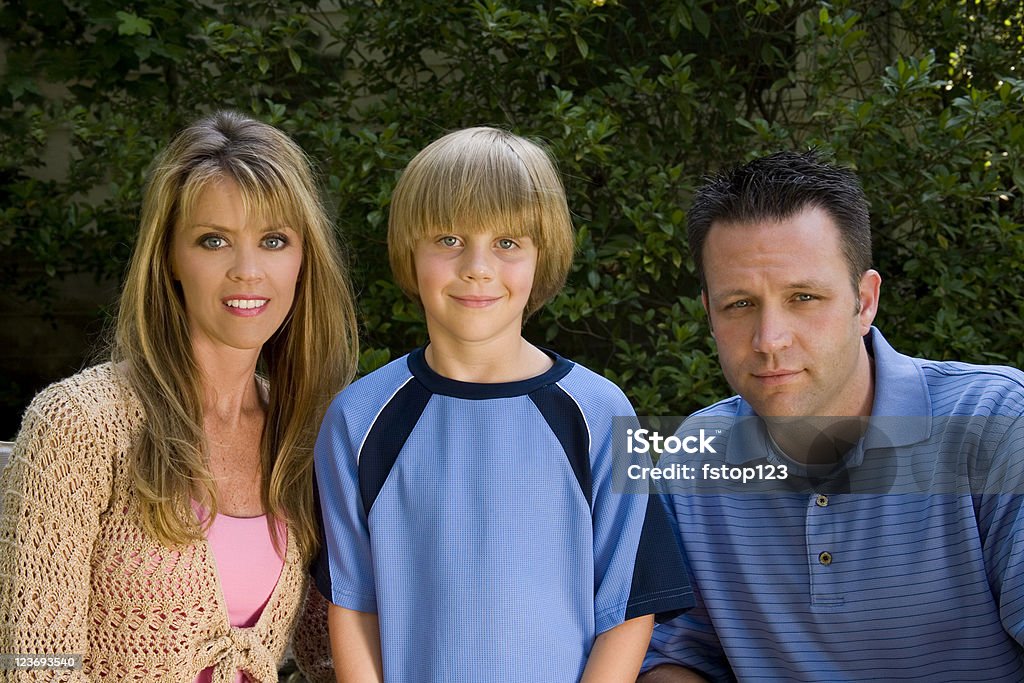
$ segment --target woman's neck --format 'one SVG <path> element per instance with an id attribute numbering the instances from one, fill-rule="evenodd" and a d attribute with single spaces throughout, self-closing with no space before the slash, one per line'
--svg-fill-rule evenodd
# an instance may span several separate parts
<path id="1" fill-rule="evenodd" d="M 203 412 L 207 420 L 214 419 L 225 424 L 237 423 L 245 416 L 264 410 L 264 402 L 254 378 L 259 351 L 220 348 L 215 350 L 207 348 L 194 348 L 194 356 L 201 372 L 203 399 Z"/>

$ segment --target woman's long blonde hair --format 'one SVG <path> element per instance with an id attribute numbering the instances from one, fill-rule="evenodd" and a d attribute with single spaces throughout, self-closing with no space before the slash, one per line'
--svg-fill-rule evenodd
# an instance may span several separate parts
<path id="1" fill-rule="evenodd" d="M 276 519 L 288 520 L 303 558 L 308 559 L 317 548 L 318 536 L 313 500 L 312 451 L 320 421 L 332 396 L 353 378 L 357 359 L 357 330 L 352 292 L 332 225 L 325 212 L 306 156 L 292 140 L 275 128 L 234 112 L 219 112 L 198 121 L 178 134 L 153 165 L 144 198 L 139 233 L 121 296 L 112 359 L 127 367 L 128 379 L 143 403 L 147 425 L 134 448 L 134 478 L 145 529 L 171 547 L 196 541 L 202 534 L 188 503 L 197 493 L 210 507 L 211 519 L 217 512 L 216 488 L 209 468 L 203 424 L 201 373 L 194 359 L 182 293 L 172 276 L 169 258 L 173 230 L 193 208 L 202 188 L 221 179 L 232 179 L 240 189 L 247 213 L 283 219 L 302 236 L 303 259 L 292 311 L 261 352 L 260 365 L 269 382 L 269 403 L 261 441 L 262 501 L 273 534 Z"/>

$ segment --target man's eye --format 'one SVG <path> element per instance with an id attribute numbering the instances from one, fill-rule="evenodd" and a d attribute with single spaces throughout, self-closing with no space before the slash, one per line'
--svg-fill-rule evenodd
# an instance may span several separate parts
<path id="1" fill-rule="evenodd" d="M 223 237 L 216 235 L 206 235 L 200 238 L 199 244 L 206 249 L 214 250 L 222 248 L 226 243 Z"/>
<path id="2" fill-rule="evenodd" d="M 730 308 L 737 309 L 746 308 L 750 306 L 751 304 L 749 300 L 740 300 L 730 304 L 728 307 Z"/>
<path id="3" fill-rule="evenodd" d="M 816 300 L 816 296 L 808 294 L 803 293 L 795 295 L 796 300 L 802 302 L 807 302 L 811 301 Z"/>

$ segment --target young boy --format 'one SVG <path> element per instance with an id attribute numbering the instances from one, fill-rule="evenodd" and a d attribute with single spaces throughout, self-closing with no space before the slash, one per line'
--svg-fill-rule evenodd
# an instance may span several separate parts
<path id="1" fill-rule="evenodd" d="M 635 415 L 623 392 L 598 375 L 522 338 L 523 321 L 559 291 L 570 268 L 574 241 L 564 191 L 554 166 L 544 150 L 524 139 L 492 128 L 471 128 L 446 135 L 425 148 L 409 164 L 393 193 L 387 249 L 399 286 L 423 305 L 430 343 L 368 375 L 339 394 L 328 411 L 316 445 L 315 460 L 325 539 L 312 573 L 328 601 L 332 649 L 338 681 L 451 682 L 527 681 L 534 683 L 635 680 L 651 633 L 654 613 L 678 614 L 693 602 L 678 546 L 658 499 L 612 490 L 612 417 Z"/>

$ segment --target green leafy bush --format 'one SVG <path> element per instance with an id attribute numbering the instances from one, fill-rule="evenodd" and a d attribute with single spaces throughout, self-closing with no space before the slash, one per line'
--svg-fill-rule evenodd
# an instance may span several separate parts
<path id="1" fill-rule="evenodd" d="M 902 1 L 712 0 L 543 0 L 533 3 L 354 0 L 335 5 L 308 0 L 208 3 L 179 0 L 12 1 L 0 8 L 0 34 L 6 36 L 7 71 L 0 84 L 0 245 L 3 288 L 23 297 L 52 297 L 54 281 L 74 271 L 116 277 L 129 254 L 146 165 L 175 130 L 200 113 L 224 106 L 248 111 L 286 130 L 317 160 L 355 275 L 364 329 L 363 372 L 424 341 L 420 312 L 391 282 L 384 246 L 389 195 L 400 170 L 416 150 L 449 129 L 483 123 L 505 126 L 549 144 L 565 176 L 579 231 L 576 265 L 564 293 L 527 324 L 528 336 L 603 372 L 622 386 L 642 414 L 682 414 L 729 394 L 718 369 L 685 242 L 685 211 L 693 188 L 706 172 L 776 149 L 816 145 L 859 170 L 873 205 L 877 263 L 885 280 L 879 323 L 900 349 L 934 357 L 1024 365 L 1024 235 L 1024 63 L 1022 3 L 987 0 Z M 40 160 L 51 139 L 67 135 L 67 174 L 44 173 Z"/>

